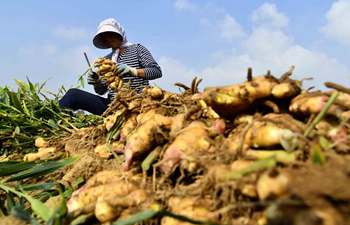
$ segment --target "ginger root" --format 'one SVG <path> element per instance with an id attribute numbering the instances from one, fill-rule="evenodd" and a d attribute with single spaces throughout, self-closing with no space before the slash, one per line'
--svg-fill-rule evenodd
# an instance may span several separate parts
<path id="1" fill-rule="evenodd" d="M 56 158 L 60 155 L 56 148 L 57 147 L 45 147 L 43 148 L 39 148 L 38 152 L 34 153 L 29 153 L 24 156 L 23 160 L 26 161 L 44 160 Z"/>
<path id="2" fill-rule="evenodd" d="M 171 197 L 169 200 L 168 205 L 170 210 L 175 213 L 181 215 L 183 215 L 192 219 L 195 219 L 200 218 L 201 221 L 215 221 L 216 219 L 215 213 L 209 211 L 208 206 L 210 205 L 211 201 L 208 199 L 203 198 L 199 199 L 192 197 Z M 172 218 L 166 217 L 165 216 L 162 220 L 161 224 L 164 225 L 186 225 L 190 223 L 185 222 L 181 222 Z"/>
<path id="3" fill-rule="evenodd" d="M 259 76 L 253 79 L 242 84 L 221 87 L 215 88 L 208 88 L 204 90 L 202 97 L 206 103 L 210 106 L 217 112 L 224 115 L 230 115 L 235 114 L 247 108 L 256 100 L 270 96 L 272 91 L 273 87 L 277 85 L 278 83 L 277 79 L 267 75 L 265 76 Z"/>
<path id="4" fill-rule="evenodd" d="M 129 173 L 122 173 L 121 171 L 107 170 L 98 173 L 93 177 L 82 187 L 73 193 L 72 196 L 67 203 L 68 211 L 76 215 L 83 213 L 88 213 L 95 212 L 95 215 L 100 222 L 104 223 L 112 220 L 118 217 L 122 212 L 124 210 L 130 207 L 134 207 L 139 206 L 146 201 L 149 196 L 144 189 L 140 189 L 140 178 Z"/>
<path id="5" fill-rule="evenodd" d="M 191 158 L 195 158 L 196 154 L 205 154 L 209 153 L 211 145 L 208 128 L 205 124 L 199 121 L 194 121 L 188 126 L 179 132 L 174 140 L 165 151 L 160 168 L 165 173 L 171 173 L 175 166 L 176 166 L 183 160 L 187 160 L 191 161 Z"/>
<path id="6" fill-rule="evenodd" d="M 172 122 L 172 118 L 164 116 L 160 114 L 154 114 L 150 118 L 139 125 L 126 139 L 125 150 L 124 154 L 125 156 L 125 160 L 124 169 L 129 170 L 135 157 L 139 156 L 150 151 L 158 144 L 163 140 L 159 140 L 159 135 L 161 135 L 163 130 L 167 130 L 169 133 Z"/>

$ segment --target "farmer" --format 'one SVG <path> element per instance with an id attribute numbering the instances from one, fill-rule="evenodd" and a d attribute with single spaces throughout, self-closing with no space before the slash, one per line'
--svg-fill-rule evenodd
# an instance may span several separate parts
<path id="1" fill-rule="evenodd" d="M 111 48 L 112 52 L 106 56 L 117 63 L 117 72 L 122 76 L 123 82 L 130 84 L 130 87 L 140 93 L 149 83 L 149 80 L 160 78 L 162 75 L 161 69 L 148 50 L 142 44 L 133 44 L 128 41 L 123 28 L 115 19 L 110 18 L 103 21 L 99 24 L 97 32 L 93 39 L 94 46 L 101 49 L 106 49 Z M 106 85 L 105 81 L 100 80 L 98 75 L 94 72 L 90 70 L 88 74 L 88 84 L 93 85 L 95 91 L 98 95 L 92 94 L 88 92 L 79 89 L 73 88 L 67 91 L 67 92 L 59 102 L 60 107 L 68 108 L 75 110 L 81 109 L 100 116 L 108 107 L 108 105 L 116 94 Z M 107 92 L 109 97 L 105 98 L 99 95 L 103 95 Z"/>

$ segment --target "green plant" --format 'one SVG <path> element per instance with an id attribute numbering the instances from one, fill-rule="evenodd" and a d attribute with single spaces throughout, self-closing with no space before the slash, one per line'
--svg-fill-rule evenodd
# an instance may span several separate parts
<path id="1" fill-rule="evenodd" d="M 2 215 L 7 215 L 11 214 L 29 222 L 30 221 L 34 224 L 39 224 L 35 216 L 39 217 L 40 220 L 44 221 L 48 224 L 61 224 L 60 222 L 67 212 L 66 207 L 65 195 L 60 185 L 50 182 L 46 183 L 28 184 L 23 184 L 19 182 L 24 180 L 46 175 L 55 171 L 74 162 L 74 158 L 70 158 L 62 160 L 41 162 L 0 162 L 1 173 L 0 176 L 7 176 L 2 180 L 0 182 L 0 189 L 6 192 L 6 197 L 0 206 Z M 55 209 L 51 209 L 44 204 L 40 198 L 41 197 L 46 196 L 57 195 L 58 193 L 63 197 L 59 208 Z M 26 192 L 36 193 L 36 198 Z M 14 182 L 9 183 L 9 181 L 19 181 L 14 186 Z M 29 202 L 30 207 L 24 203 Z M 1 199 L 5 196 L 0 195 Z"/>
<path id="2" fill-rule="evenodd" d="M 53 94 L 44 90 L 45 82 L 42 84 L 34 84 L 28 80 L 27 82 L 16 80 L 17 86 L 18 87 L 16 91 L 11 90 L 7 87 L 0 87 L 0 155 L 9 153 L 15 150 L 19 150 L 27 152 L 34 151 L 34 139 L 38 136 L 47 137 L 63 135 L 79 128 L 98 123 L 102 121 L 101 117 L 93 115 L 84 115 L 65 109 L 59 108 L 58 100 L 65 91 L 64 86 L 59 90 L 58 94 Z"/>

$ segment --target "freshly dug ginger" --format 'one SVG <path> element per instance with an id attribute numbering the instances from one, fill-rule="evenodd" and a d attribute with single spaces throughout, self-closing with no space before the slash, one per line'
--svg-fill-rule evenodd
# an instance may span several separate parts
<path id="1" fill-rule="evenodd" d="M 168 206 L 171 211 L 176 214 L 185 216 L 192 219 L 199 219 L 202 221 L 213 221 L 217 220 L 215 213 L 209 211 L 209 208 L 212 203 L 209 199 L 204 198 L 186 197 L 171 197 L 168 202 Z M 175 219 L 168 217 L 163 217 L 161 224 L 164 225 L 189 225 L 190 223 L 185 222 L 181 222 Z"/>
<path id="2" fill-rule="evenodd" d="M 293 97 L 297 95 L 301 92 L 301 88 L 300 87 L 295 81 L 289 80 L 276 85 L 272 88 L 272 95 L 277 98 L 282 98 Z"/>
<path id="3" fill-rule="evenodd" d="M 339 94 L 335 101 L 336 104 L 340 105 L 345 108 L 347 109 L 345 110 L 350 110 L 350 94 L 345 93 L 343 92 L 339 92 Z M 330 92 L 329 95 L 330 95 L 334 92 Z"/>
<path id="4" fill-rule="evenodd" d="M 116 207 L 114 207 L 111 205 L 106 201 L 101 198 L 98 198 L 95 208 L 95 215 L 98 220 L 102 223 L 104 223 L 112 220 L 120 216 L 121 212 L 121 209 Z"/>
<path id="5" fill-rule="evenodd" d="M 102 163 L 104 160 L 100 158 L 95 156 L 96 155 L 92 153 L 89 153 L 80 158 L 77 162 L 75 162 L 72 166 L 64 175 L 61 180 L 62 183 L 66 185 L 73 186 L 77 179 L 82 179 L 86 180 L 96 174 L 96 172 L 101 171 L 103 168 Z"/>
<path id="6" fill-rule="evenodd" d="M 275 114 L 271 113 L 264 116 L 264 117 L 256 119 L 252 118 L 242 120 L 243 123 L 239 124 L 229 135 L 225 140 L 222 146 L 222 150 L 235 154 L 239 151 L 243 151 L 247 150 L 252 147 L 255 148 L 271 148 L 282 145 L 284 141 L 295 141 L 297 137 L 297 133 L 303 133 L 304 124 L 295 120 L 292 117 L 285 114 Z"/>
<path id="7" fill-rule="evenodd" d="M 271 172 L 266 172 L 262 174 L 259 178 L 257 182 L 257 191 L 260 199 L 263 200 L 267 199 L 272 197 L 277 198 L 287 193 L 289 183 L 289 179 L 286 174 L 275 171 L 269 171 Z"/>
<path id="8" fill-rule="evenodd" d="M 49 147 L 49 142 L 44 139 L 45 138 L 39 137 L 35 139 L 35 147 L 42 148 L 44 148 Z"/>
<path id="9" fill-rule="evenodd" d="M 198 102 L 198 104 L 201 108 L 203 112 L 203 114 L 204 116 L 209 118 L 212 119 L 218 119 L 221 117 L 209 106 L 208 106 L 204 100 L 200 99 Z"/>
<path id="10" fill-rule="evenodd" d="M 143 178 L 138 174 L 134 175 L 134 174 L 128 172 L 124 172 L 119 170 L 104 170 L 99 172 L 89 179 L 86 183 L 82 189 L 87 189 L 89 188 L 107 184 L 110 183 L 117 182 L 121 180 L 125 180 L 136 183 L 141 182 L 141 178 Z"/>
<path id="11" fill-rule="evenodd" d="M 95 207 L 95 215 L 98 220 L 102 223 L 106 222 L 111 221 L 120 216 L 123 210 L 132 207 L 139 206 L 145 202 L 146 202 L 148 196 L 145 190 L 142 189 L 138 189 L 129 193 L 125 196 L 106 195 L 100 196 L 97 200 Z"/>
<path id="12" fill-rule="evenodd" d="M 313 114 L 317 114 L 323 109 L 329 98 L 330 97 L 326 94 L 321 92 L 314 92 L 310 93 L 304 93 L 299 95 L 293 99 L 289 107 L 289 110 L 294 113 L 306 114 L 307 115 Z M 332 104 L 327 112 L 327 114 L 331 115 L 338 116 L 340 117 L 342 112 L 344 111 L 344 108 L 337 104 Z"/>
<path id="13" fill-rule="evenodd" d="M 120 133 L 120 141 L 123 142 L 125 141 L 127 137 L 137 126 L 137 118 L 136 120 L 137 115 L 136 114 L 132 114 L 125 122 L 122 127 Z"/>
<path id="14" fill-rule="evenodd" d="M 100 172 L 99 172 L 88 180 L 85 184 L 83 189 L 87 189 L 89 188 L 98 186 L 110 183 L 119 181 L 121 178 L 123 174 L 121 171 L 117 170 L 104 170 Z"/>
<path id="15" fill-rule="evenodd" d="M 25 155 L 23 160 L 26 161 L 44 160 L 55 158 L 59 156 L 60 155 L 57 151 L 56 147 L 46 147 L 42 148 L 39 148 L 38 152 L 34 153 L 29 153 Z"/>
<path id="16" fill-rule="evenodd" d="M 237 160 L 230 164 L 229 165 L 223 164 L 210 165 L 208 168 L 208 176 L 212 178 L 215 182 L 220 182 L 227 181 L 227 176 L 229 173 L 236 172 L 243 170 L 249 167 L 254 161 L 245 160 L 241 159 L 242 160 Z"/>
<path id="17" fill-rule="evenodd" d="M 255 148 L 267 148 L 272 147 L 278 145 L 280 145 L 283 138 L 288 139 L 289 139 L 295 136 L 295 135 L 291 130 L 280 127 L 275 125 L 275 124 L 267 122 L 256 122 L 258 123 L 254 123 L 253 127 L 247 132 L 246 138 L 246 142 L 251 146 Z"/>
<path id="18" fill-rule="evenodd" d="M 94 211 L 96 203 L 98 198 L 103 197 L 110 196 L 114 196 L 114 198 L 123 198 L 132 192 L 138 190 L 138 186 L 132 182 L 128 182 L 122 179 L 119 179 L 116 181 L 91 187 L 87 187 L 83 186 L 79 191 L 75 192 L 67 203 L 68 211 L 74 213 L 78 214 L 83 213 L 89 213 Z"/>
<path id="19" fill-rule="evenodd" d="M 122 87 L 123 86 L 123 82 L 122 78 L 120 78 L 116 72 L 116 70 L 117 66 L 115 62 L 110 59 L 106 58 L 100 58 L 95 61 L 94 65 L 97 70 L 96 73 L 99 75 L 100 79 L 106 81 L 108 86 L 113 90 L 116 91 Z"/>
<path id="20" fill-rule="evenodd" d="M 117 120 L 125 111 L 124 109 L 120 110 L 119 110 L 113 114 L 108 116 L 104 119 L 104 124 L 108 132 L 113 126 L 114 126 Z"/>
<path id="21" fill-rule="evenodd" d="M 136 118 L 137 124 L 142 124 L 147 121 L 151 119 L 153 119 L 156 114 L 160 114 L 154 109 L 151 109 L 146 112 L 140 113 Z"/>
<path id="22" fill-rule="evenodd" d="M 266 114 L 263 118 L 263 120 L 270 121 L 271 121 L 276 124 L 287 129 L 289 129 L 295 132 L 303 133 L 307 126 L 302 122 L 293 118 L 290 114 L 281 113 L 275 114 L 277 113 L 268 113 L 270 114 Z"/>
<path id="23" fill-rule="evenodd" d="M 209 134 L 208 127 L 202 122 L 198 121 L 194 121 L 189 125 L 185 128 L 179 132 L 175 139 L 165 151 L 160 168 L 164 173 L 171 173 L 176 166 L 183 160 L 189 160 L 199 154 L 208 154 L 211 146 L 211 142 Z"/>
<path id="24" fill-rule="evenodd" d="M 97 68 L 97 74 L 101 76 L 105 76 L 103 75 L 108 74 L 108 76 L 112 76 L 111 75 L 107 73 L 111 72 L 114 73 L 116 69 L 116 63 L 110 59 L 106 58 L 98 58 L 94 63 L 94 67 Z"/>
<path id="25" fill-rule="evenodd" d="M 250 145 L 250 142 L 246 140 L 245 136 L 248 130 L 250 125 L 248 124 L 241 124 L 233 130 L 229 135 L 228 137 L 224 139 L 221 149 L 223 152 L 227 152 L 233 155 L 235 155 L 240 151 L 244 150 L 249 149 Z"/>
<path id="26" fill-rule="evenodd" d="M 113 142 L 111 148 L 112 151 L 116 153 L 124 153 L 125 144 L 124 143 L 120 141 L 115 141 L 117 142 Z"/>
<path id="27" fill-rule="evenodd" d="M 157 138 L 157 134 L 161 134 L 163 129 L 169 133 L 172 122 L 172 118 L 164 116 L 160 114 L 154 114 L 152 119 L 147 120 L 135 129 L 126 139 L 125 150 L 124 154 L 125 156 L 125 160 L 124 169 L 129 170 L 135 157 L 141 155 L 150 151 L 157 145 L 159 141 L 163 141 Z"/>
<path id="28" fill-rule="evenodd" d="M 273 87 L 278 84 L 278 80 L 270 76 L 259 76 L 250 81 L 248 81 L 242 84 L 213 88 L 205 89 L 202 97 L 206 103 L 214 109 L 217 113 L 224 115 L 230 115 L 235 114 L 247 108 L 256 100 L 270 96 L 272 91 Z"/>
<path id="29" fill-rule="evenodd" d="M 163 97 L 163 90 L 161 88 L 157 87 L 148 87 L 150 88 L 145 88 L 143 92 L 144 92 L 145 95 L 149 96 L 153 99 L 159 99 Z"/>
<path id="30" fill-rule="evenodd" d="M 89 213 L 94 212 L 97 219 L 102 223 L 110 221 L 118 217 L 124 209 L 132 207 L 141 206 L 149 197 L 145 190 L 139 188 L 142 177 L 128 173 L 124 173 L 119 170 L 106 170 L 98 173 L 87 181 L 87 183 L 82 187 L 74 192 L 67 204 L 68 211 L 74 215 L 78 215 L 82 213 Z"/>
<path id="31" fill-rule="evenodd" d="M 110 146 L 107 144 L 99 144 L 101 145 L 97 145 L 94 150 L 95 154 L 96 154 L 101 158 L 107 159 L 111 157 L 112 155 L 112 151 L 110 150 L 112 150 L 111 146 Z"/>

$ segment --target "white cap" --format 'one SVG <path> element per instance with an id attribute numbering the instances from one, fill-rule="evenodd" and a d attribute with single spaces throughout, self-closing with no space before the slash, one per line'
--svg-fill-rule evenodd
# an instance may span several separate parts
<path id="1" fill-rule="evenodd" d="M 97 48 L 104 49 L 109 48 L 109 46 L 106 46 L 102 38 L 102 34 L 106 32 L 113 32 L 119 35 L 123 38 L 123 43 L 126 42 L 127 42 L 125 35 L 124 29 L 123 28 L 116 20 L 112 18 L 108 18 L 108 19 L 103 20 L 99 25 L 96 33 L 93 39 L 93 43 Z"/>

